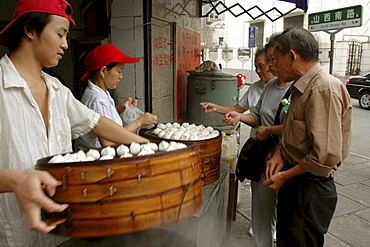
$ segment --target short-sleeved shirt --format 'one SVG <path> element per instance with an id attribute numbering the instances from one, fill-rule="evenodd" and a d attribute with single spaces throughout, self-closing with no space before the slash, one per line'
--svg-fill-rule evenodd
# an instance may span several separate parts
<path id="1" fill-rule="evenodd" d="M 285 94 L 290 87 L 292 82 L 288 84 L 283 87 L 279 87 L 277 83 L 279 78 L 273 78 L 267 83 L 257 104 L 255 109 L 252 114 L 256 120 L 256 127 L 267 126 L 272 126 L 274 125 L 277 109 Z M 280 111 L 280 124 L 283 124 L 284 119 L 285 115 L 284 111 Z"/>
<path id="2" fill-rule="evenodd" d="M 11 169 L 28 170 L 33 169 L 38 159 L 48 156 L 72 151 L 72 145 L 71 140 L 89 132 L 95 127 L 99 120 L 100 116 L 75 99 L 70 90 L 61 84 L 59 80 L 42 72 L 42 76 L 48 89 L 48 109 L 49 119 L 47 132 L 43 117 L 27 83 L 19 74 L 8 56 L 4 55 L 0 60 L 0 169 Z M 15 197 L 14 193 L 1 193 L 0 198 L 0 246 L 54 246 L 58 243 L 54 234 L 42 234 L 28 229 Z"/>
<path id="3" fill-rule="evenodd" d="M 88 81 L 88 84 L 81 98 L 81 102 L 89 108 L 93 110 L 102 116 L 109 118 L 118 124 L 122 126 L 123 125 L 122 120 L 117 111 L 114 100 L 110 95 L 109 91 L 104 91 L 99 87 L 90 81 Z M 98 137 L 94 133 L 90 132 L 85 135 L 77 139 L 75 145 L 76 149 L 80 149 L 85 150 L 92 148 L 101 148 L 101 144 Z"/>
<path id="4" fill-rule="evenodd" d="M 266 82 L 261 80 L 259 80 L 250 85 L 248 89 L 244 94 L 238 103 L 239 105 L 245 109 L 249 109 L 250 112 L 253 112 L 258 101 L 266 84 Z"/>
<path id="5" fill-rule="evenodd" d="M 318 176 L 328 177 L 344 159 L 349 153 L 351 137 L 351 126 L 352 106 L 351 99 L 344 84 L 340 80 L 325 72 L 318 63 L 305 73 L 291 88 L 292 94 L 292 101 L 287 114 L 282 132 L 281 150 L 283 156 L 286 161 L 293 165 L 300 164 L 304 170 Z"/>
<path id="6" fill-rule="evenodd" d="M 253 112 L 259 100 L 266 83 L 265 81 L 259 80 L 250 85 L 248 89 L 244 94 L 238 103 L 241 107 L 252 112 Z M 256 133 L 256 128 L 251 128 L 250 133 L 250 137 L 254 136 Z"/>

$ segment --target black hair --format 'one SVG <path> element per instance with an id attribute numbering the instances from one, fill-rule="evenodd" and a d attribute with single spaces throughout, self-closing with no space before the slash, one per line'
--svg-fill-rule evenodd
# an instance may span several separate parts
<path id="1" fill-rule="evenodd" d="M 90 71 L 87 77 L 86 78 L 86 79 L 90 79 L 94 77 L 100 70 L 100 67 L 99 69 L 92 71 Z M 118 64 L 120 63 L 114 62 L 111 63 L 107 65 L 104 66 L 108 69 L 106 70 L 110 70 Z"/>
<path id="2" fill-rule="evenodd" d="M 9 27 L 8 31 L 8 48 L 10 53 L 18 48 L 23 37 L 26 36 L 26 32 L 35 31 L 39 38 L 41 33 L 45 27 L 51 20 L 51 14 L 45 13 L 26 13 L 20 17 Z"/>
<path id="3" fill-rule="evenodd" d="M 255 58 L 259 57 L 260 56 L 265 54 L 265 49 L 263 47 L 259 47 L 259 49 L 258 47 L 255 53 Z"/>
<path id="4" fill-rule="evenodd" d="M 299 54 L 303 60 L 308 61 L 306 62 L 318 61 L 318 43 L 312 34 L 308 30 L 301 28 L 289 28 L 284 31 L 279 38 L 276 43 L 275 48 L 278 51 L 284 56 L 290 51 L 288 50 L 293 50 Z"/>
<path id="5" fill-rule="evenodd" d="M 267 53 L 267 49 L 271 47 L 274 47 L 277 41 L 280 37 L 281 33 L 276 33 L 272 34 L 269 38 L 268 44 L 267 42 L 264 47 L 264 48 Z"/>
<path id="6" fill-rule="evenodd" d="M 107 69 L 110 70 L 118 64 L 120 63 L 115 62 L 113 62 L 107 65 L 106 66 Z"/>

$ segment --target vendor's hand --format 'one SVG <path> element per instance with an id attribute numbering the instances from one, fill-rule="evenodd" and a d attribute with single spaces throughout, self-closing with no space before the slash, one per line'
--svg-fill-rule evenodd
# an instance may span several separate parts
<path id="1" fill-rule="evenodd" d="M 284 161 L 280 150 L 277 150 L 271 159 L 267 162 L 266 161 L 265 176 L 265 180 L 269 180 L 272 176 L 282 170 L 284 166 Z M 268 183 L 269 182 L 265 183 L 268 184 Z"/>
<path id="2" fill-rule="evenodd" d="M 239 122 L 241 118 L 241 114 L 235 111 L 231 111 L 226 114 L 222 120 L 225 123 L 229 125 L 233 125 L 234 126 Z"/>
<path id="3" fill-rule="evenodd" d="M 271 132 L 270 127 L 267 127 L 264 126 L 260 127 L 257 131 L 255 137 L 254 135 L 254 140 L 264 140 L 268 138 L 270 136 Z"/>
<path id="4" fill-rule="evenodd" d="M 68 204 L 61 205 L 56 203 L 45 195 L 44 191 L 42 190 L 41 185 L 46 185 L 46 193 L 50 196 L 54 196 L 57 182 L 50 174 L 44 171 L 30 170 L 26 171 L 20 171 L 19 175 L 14 186 L 13 190 L 18 200 L 21 209 L 24 215 L 29 228 L 43 233 L 47 233 L 55 228 L 55 226 L 49 226 L 41 220 L 41 208 L 48 212 L 61 212 L 67 208 Z"/>
<path id="5" fill-rule="evenodd" d="M 135 120 L 136 121 L 138 121 L 139 125 L 139 126 L 144 127 L 152 124 L 156 124 L 158 120 L 158 119 L 157 115 L 154 115 L 150 113 L 146 112 Z"/>
<path id="6" fill-rule="evenodd" d="M 136 107 L 137 105 L 137 99 L 134 99 L 130 97 L 127 98 L 121 102 L 121 106 L 122 105 L 124 109 L 122 110 L 125 110 L 125 103 L 128 102 L 128 104 L 132 105 Z"/>
<path id="7" fill-rule="evenodd" d="M 213 103 L 209 102 L 201 102 L 200 104 L 200 108 L 206 113 L 216 112 L 217 110 L 217 105 Z"/>

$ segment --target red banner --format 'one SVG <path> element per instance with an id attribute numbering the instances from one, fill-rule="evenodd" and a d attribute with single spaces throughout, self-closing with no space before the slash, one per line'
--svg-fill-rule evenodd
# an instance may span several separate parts
<path id="1" fill-rule="evenodd" d="M 176 104 L 177 110 L 177 122 L 182 122 L 185 116 L 186 112 L 187 84 L 187 78 L 188 74 L 187 71 L 194 70 L 200 63 L 200 34 L 191 30 L 178 26 L 177 27 L 177 90 L 177 100 Z"/>

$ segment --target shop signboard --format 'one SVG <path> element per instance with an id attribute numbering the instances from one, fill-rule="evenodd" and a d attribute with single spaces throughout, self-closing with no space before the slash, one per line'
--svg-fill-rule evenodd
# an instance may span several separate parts
<path id="1" fill-rule="evenodd" d="M 355 27 L 360 27 L 362 24 L 362 5 L 353 6 L 337 9 L 308 14 L 309 21 L 308 30 L 312 32 L 319 31 L 337 30 L 339 29 Z"/>
<path id="2" fill-rule="evenodd" d="M 249 43 L 248 47 L 251 48 L 256 47 L 257 30 L 257 27 L 255 26 L 250 26 L 249 29 Z"/>

